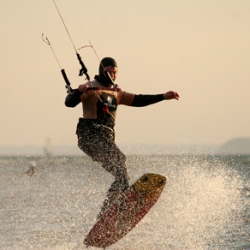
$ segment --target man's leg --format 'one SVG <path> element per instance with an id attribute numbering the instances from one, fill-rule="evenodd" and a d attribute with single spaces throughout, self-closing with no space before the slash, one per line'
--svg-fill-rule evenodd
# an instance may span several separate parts
<path id="1" fill-rule="evenodd" d="M 101 210 L 100 217 L 120 193 L 124 192 L 129 186 L 129 177 L 127 172 L 126 163 L 126 156 L 122 153 L 113 140 L 114 136 L 109 137 L 106 131 L 98 130 L 94 132 L 85 127 L 83 130 L 83 128 L 77 129 L 78 141 L 78 145 L 80 149 L 88 155 L 95 161 L 100 163 L 103 167 L 106 170 L 114 176 L 115 180 L 109 189 Z"/>

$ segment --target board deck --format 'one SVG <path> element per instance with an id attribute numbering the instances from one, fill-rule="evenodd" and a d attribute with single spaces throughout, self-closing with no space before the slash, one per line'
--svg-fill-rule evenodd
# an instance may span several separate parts
<path id="1" fill-rule="evenodd" d="M 151 173 L 147 173 L 138 179 L 124 194 L 119 196 L 115 201 L 107 210 L 102 217 L 98 220 L 85 239 L 84 242 L 85 245 L 94 247 L 105 248 L 115 243 L 122 238 L 135 227 L 148 212 L 150 209 L 156 202 L 160 196 L 162 191 L 166 184 L 166 178 L 162 175 Z"/>

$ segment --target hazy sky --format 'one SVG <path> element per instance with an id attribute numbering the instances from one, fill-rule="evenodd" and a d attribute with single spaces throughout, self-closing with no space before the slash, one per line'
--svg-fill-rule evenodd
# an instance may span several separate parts
<path id="1" fill-rule="evenodd" d="M 156 94 L 171 90 L 177 91 L 181 97 L 179 101 L 174 100 L 162 102 L 148 107 L 138 108 L 119 106 L 117 117 L 116 134 L 118 143 L 158 143 L 177 144 L 182 143 L 221 144 L 234 137 L 250 136 L 250 0 L 128 0 L 124 1 L 112 0 L 56 0 L 59 8 L 77 49 L 91 41 L 99 57 L 112 56 L 118 61 L 119 74 L 116 82 L 126 91 L 139 94 Z M 1 41 L 0 108 L 1 116 L 0 145 L 43 145 L 46 138 L 50 138 L 55 145 L 76 144 L 75 128 L 78 119 L 82 114 L 81 106 L 72 109 L 64 107 L 64 101 L 66 94 L 59 67 L 49 46 L 42 41 L 42 32 L 49 39 L 62 67 L 65 69 L 74 88 L 85 82 L 85 77 L 78 77 L 79 65 L 72 45 L 56 10 L 52 0 L 0 0 L 1 5 L 0 26 Z M 79 51 L 92 79 L 97 72 L 99 62 L 91 47 Z"/>

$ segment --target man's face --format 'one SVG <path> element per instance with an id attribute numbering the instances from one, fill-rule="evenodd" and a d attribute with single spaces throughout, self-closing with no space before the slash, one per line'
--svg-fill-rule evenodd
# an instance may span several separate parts
<path id="1" fill-rule="evenodd" d="M 108 72 L 110 75 L 113 81 L 115 81 L 116 78 L 118 73 L 118 68 L 116 67 L 110 66 L 106 66 L 105 68 L 104 66 L 103 72 L 104 70 L 104 75 L 105 75 L 107 76 L 105 72 Z"/>

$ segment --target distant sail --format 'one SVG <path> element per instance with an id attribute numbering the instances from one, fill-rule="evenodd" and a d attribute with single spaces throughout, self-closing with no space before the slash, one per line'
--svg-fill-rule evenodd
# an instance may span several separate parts
<path id="1" fill-rule="evenodd" d="M 48 156 L 52 156 L 52 145 L 50 137 L 49 139 L 48 137 L 45 141 L 43 150 L 45 155 L 45 156 L 50 157 Z"/>

